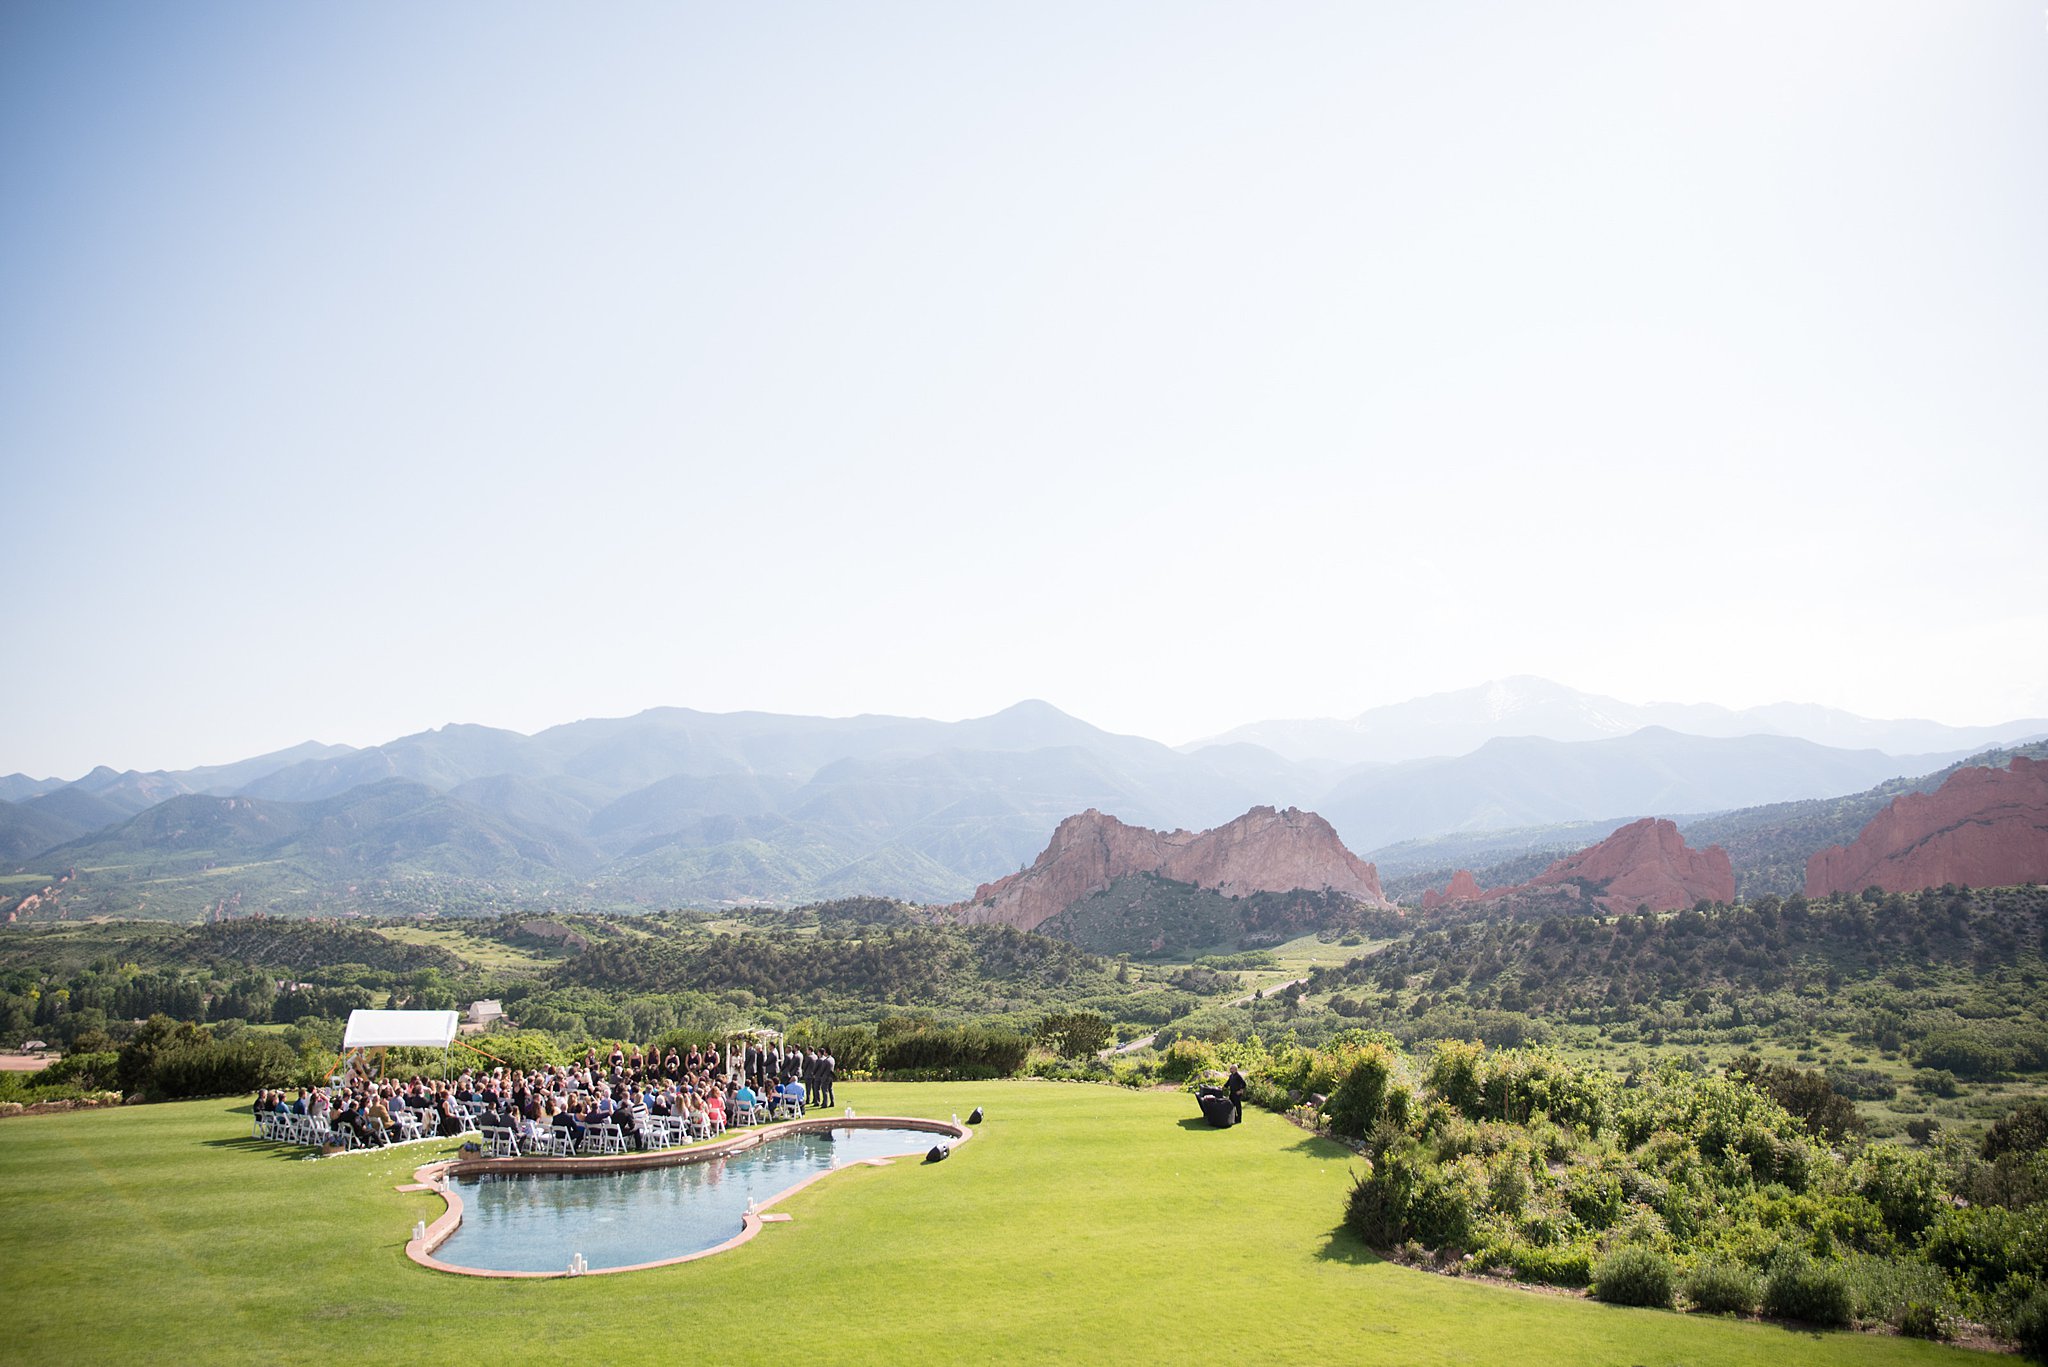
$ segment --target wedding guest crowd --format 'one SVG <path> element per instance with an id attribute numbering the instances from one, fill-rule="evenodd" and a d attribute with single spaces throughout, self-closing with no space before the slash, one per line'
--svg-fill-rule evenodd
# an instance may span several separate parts
<path id="1" fill-rule="evenodd" d="M 716 1047 L 662 1050 L 616 1045 L 602 1058 L 593 1046 L 578 1064 L 521 1069 L 502 1065 L 485 1071 L 467 1070 L 452 1081 L 430 1081 L 419 1075 L 405 1082 L 348 1079 L 330 1088 L 304 1089 L 290 1101 L 283 1091 L 263 1091 L 255 1101 L 258 1119 L 271 1110 L 320 1117 L 365 1145 L 386 1144 L 406 1135 L 405 1114 L 418 1119 L 420 1133 L 453 1136 L 473 1127 L 509 1129 L 526 1145 L 541 1146 L 560 1128 L 579 1146 L 599 1127 L 616 1123 L 628 1145 L 642 1149 L 652 1144 L 650 1117 L 680 1117 L 701 1134 L 717 1133 L 730 1125 L 764 1121 L 777 1111 L 801 1115 L 806 1106 L 833 1104 L 837 1061 L 828 1051 L 750 1042 L 726 1058 Z"/>

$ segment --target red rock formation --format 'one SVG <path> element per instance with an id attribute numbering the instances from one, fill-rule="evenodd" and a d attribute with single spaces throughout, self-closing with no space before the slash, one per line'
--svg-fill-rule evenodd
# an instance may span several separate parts
<path id="1" fill-rule="evenodd" d="M 1734 902 L 1735 892 L 1732 865 L 1724 849 L 1716 845 L 1697 851 L 1690 849 L 1672 821 L 1648 817 L 1620 828 L 1598 844 L 1554 862 L 1542 873 L 1521 885 L 1487 890 L 1477 900 L 1493 901 L 1538 897 L 1586 898 L 1606 914 L 1628 914 L 1643 906 L 1655 912 L 1689 907 L 1701 900 Z"/>
<path id="2" fill-rule="evenodd" d="M 1203 833 L 1163 832 L 1128 825 L 1093 809 L 1061 821 L 1046 849 L 1029 868 L 978 888 L 974 898 L 949 909 L 964 923 L 1005 923 L 1027 930 L 1126 876 L 1146 872 L 1238 897 L 1251 893 L 1330 888 L 1376 906 L 1387 906 L 1374 866 L 1356 859 L 1322 817 L 1292 808 L 1257 807 L 1228 824 Z"/>
<path id="3" fill-rule="evenodd" d="M 1470 870 L 1458 869 L 1443 890 L 1427 889 L 1423 895 L 1421 906 L 1426 911 L 1451 903 L 1482 900 L 1486 895 Z"/>
<path id="4" fill-rule="evenodd" d="M 2016 756 L 2009 769 L 1974 767 L 1956 771 L 1932 794 L 1904 794 L 1878 813 L 1850 846 L 1834 846 L 1813 855 L 1807 865 L 1806 894 L 1810 897 L 1859 892 L 1872 885 L 1887 891 L 1910 892 L 1951 883 L 1987 887 L 2048 880 L 2048 763 Z"/>

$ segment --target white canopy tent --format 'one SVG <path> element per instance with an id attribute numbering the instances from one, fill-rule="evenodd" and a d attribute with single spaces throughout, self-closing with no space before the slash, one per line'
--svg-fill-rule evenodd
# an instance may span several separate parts
<path id="1" fill-rule="evenodd" d="M 380 1075 L 385 1050 L 394 1047 L 440 1048 L 445 1053 L 457 1036 L 461 1017 L 457 1011 L 393 1010 L 359 1009 L 351 1012 L 344 1034 L 343 1057 L 336 1072 L 353 1069 L 370 1079 Z"/>
<path id="2" fill-rule="evenodd" d="M 358 1009 L 351 1012 L 342 1044 L 345 1049 L 402 1047 L 448 1048 L 457 1033 L 461 1017 L 457 1011 L 393 1010 Z"/>

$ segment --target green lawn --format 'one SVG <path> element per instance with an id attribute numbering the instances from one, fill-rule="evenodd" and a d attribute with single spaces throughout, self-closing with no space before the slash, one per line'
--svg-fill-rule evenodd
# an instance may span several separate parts
<path id="1" fill-rule="evenodd" d="M 488 1281 L 427 1272 L 401 1253 L 412 1222 L 439 1213 L 437 1197 L 393 1192 L 436 1145 L 310 1163 L 249 1139 L 246 1107 L 214 1101 L 0 1121 L 0 1210 L 8 1233 L 0 1273 L 7 1295 L 3 1361 L 40 1363 L 689 1361 L 913 1364 L 1094 1361 L 1183 1365 L 1219 1352 L 1235 1363 L 1630 1364 L 1964 1362 L 1965 1354 L 1920 1342 L 1606 1307 L 1577 1299 L 1464 1283 L 1383 1263 L 1337 1232 L 1350 1155 L 1261 1112 L 1233 1131 L 1204 1128 L 1184 1095 L 1038 1082 L 842 1086 L 840 1099 L 866 1112 L 945 1116 L 987 1106 L 983 1131 L 944 1165 L 847 1170 L 787 1203 L 795 1218 L 731 1253 L 651 1272 L 546 1282 Z"/>

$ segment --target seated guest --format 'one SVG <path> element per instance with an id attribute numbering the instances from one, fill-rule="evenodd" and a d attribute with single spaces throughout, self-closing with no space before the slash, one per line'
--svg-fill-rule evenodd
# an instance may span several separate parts
<path id="1" fill-rule="evenodd" d="M 351 1094 L 345 1098 L 342 1107 L 335 1112 L 332 1122 L 333 1128 L 347 1131 L 360 1143 L 367 1146 L 375 1142 L 363 1118 L 356 1098 Z"/>
<path id="2" fill-rule="evenodd" d="M 565 1104 L 558 1103 L 559 1108 L 551 1118 L 551 1125 L 555 1128 L 567 1128 L 573 1141 L 579 1148 L 587 1135 L 587 1129 L 581 1116 Z"/>
<path id="3" fill-rule="evenodd" d="M 389 1130 L 393 1122 L 392 1114 L 387 1103 L 380 1090 L 372 1088 L 368 1104 L 363 1113 L 364 1120 L 376 1122 L 372 1131 L 377 1137 L 377 1142 L 389 1143 Z"/>

